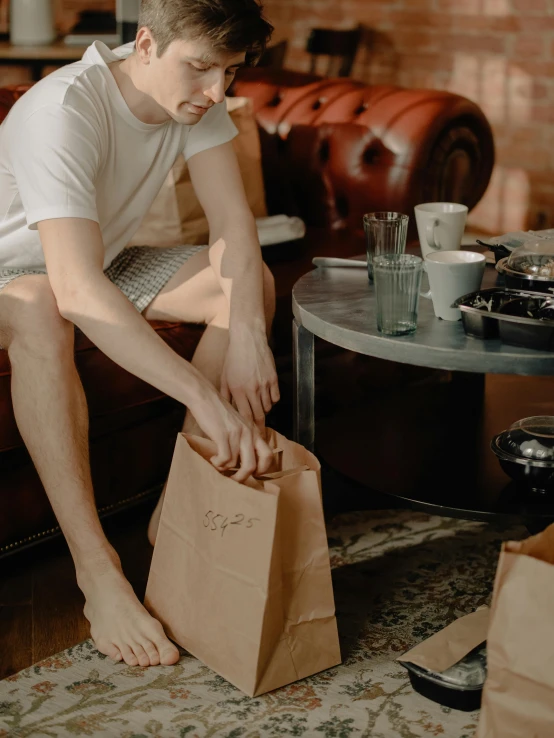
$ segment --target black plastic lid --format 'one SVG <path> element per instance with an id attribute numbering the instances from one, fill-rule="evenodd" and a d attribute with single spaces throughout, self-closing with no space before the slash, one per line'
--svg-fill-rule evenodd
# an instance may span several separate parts
<path id="1" fill-rule="evenodd" d="M 545 462 L 551 462 L 554 466 L 554 416 L 534 416 L 519 420 L 502 433 L 497 436 L 496 445 L 502 451 L 516 458 Z"/>

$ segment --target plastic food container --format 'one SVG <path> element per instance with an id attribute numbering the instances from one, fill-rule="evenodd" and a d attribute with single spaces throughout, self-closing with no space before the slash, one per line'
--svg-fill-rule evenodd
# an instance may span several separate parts
<path id="1" fill-rule="evenodd" d="M 554 294 L 554 239 L 540 239 L 535 242 L 529 243 L 512 251 L 510 255 L 500 259 L 496 265 L 497 271 L 505 276 L 506 287 L 516 289 Z"/>
<path id="2" fill-rule="evenodd" d="M 507 429 L 493 438 L 491 442 L 491 448 L 498 458 L 502 468 L 513 480 L 541 494 L 545 494 L 554 491 L 554 416 L 534 416 L 519 420 Z"/>
<path id="3" fill-rule="evenodd" d="M 482 290 L 460 297 L 453 305 L 461 310 L 463 328 L 468 335 L 482 339 L 500 338 L 506 344 L 546 351 L 554 351 L 554 297 L 540 293 L 496 287 Z"/>
<path id="4" fill-rule="evenodd" d="M 468 711 L 473 711 L 480 707 L 483 686 L 486 678 L 486 644 L 482 643 L 457 663 L 443 672 L 434 672 L 409 662 L 400 662 L 408 671 L 411 684 L 416 691 L 435 702 L 453 709 Z"/>

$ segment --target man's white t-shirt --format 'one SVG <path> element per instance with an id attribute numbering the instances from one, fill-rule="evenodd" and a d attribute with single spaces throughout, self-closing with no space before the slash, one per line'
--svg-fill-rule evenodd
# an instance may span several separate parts
<path id="1" fill-rule="evenodd" d="M 63 67 L 37 83 L 17 101 L 0 127 L 0 268 L 45 269 L 44 256 L 36 225 L 41 220 L 65 217 L 87 218 L 99 222 L 106 250 L 104 264 L 105 269 L 131 240 L 179 154 L 183 153 L 186 160 L 201 151 L 231 140 L 238 132 L 227 112 L 225 102 L 213 105 L 195 125 L 184 125 L 171 120 L 162 124 L 146 124 L 137 119 L 130 111 L 107 64 L 130 55 L 133 43 L 111 50 L 98 40 L 88 48 L 81 61 Z"/>

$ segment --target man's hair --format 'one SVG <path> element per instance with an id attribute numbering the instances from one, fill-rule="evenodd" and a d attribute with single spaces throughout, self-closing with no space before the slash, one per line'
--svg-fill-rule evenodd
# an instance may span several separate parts
<path id="1" fill-rule="evenodd" d="M 246 63 L 251 66 L 255 65 L 265 49 L 274 28 L 264 17 L 262 5 L 256 0 L 142 0 L 139 15 L 138 28 L 145 26 L 149 28 L 157 46 L 157 57 L 161 56 L 175 39 L 192 40 L 203 38 L 210 40 L 215 50 L 233 54 L 246 52 Z"/>

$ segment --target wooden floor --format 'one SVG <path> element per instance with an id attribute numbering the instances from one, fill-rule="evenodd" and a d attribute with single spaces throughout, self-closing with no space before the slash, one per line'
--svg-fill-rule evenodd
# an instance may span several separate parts
<path id="1" fill-rule="evenodd" d="M 72 559 L 64 542 L 58 543 L 7 559 L 0 564 L 0 679 L 12 674 L 89 637 L 88 623 L 83 614 L 84 597 L 77 587 Z M 146 529 L 151 508 L 134 509 L 125 519 L 121 516 L 105 524 L 106 532 L 121 558 L 124 571 L 139 597 L 143 597 L 148 575 L 152 549 L 146 538 Z"/>
<path id="2" fill-rule="evenodd" d="M 89 637 L 88 624 L 83 615 L 83 597 L 76 584 L 74 568 L 65 544 L 60 540 L 56 545 L 42 546 L 0 561 L 0 679 L 12 674 Z M 375 393 L 392 388 L 399 382 L 417 380 L 421 370 L 372 361 L 345 352 L 342 358 L 322 364 L 316 383 L 319 412 L 328 418 L 336 412 L 344 413 L 345 406 L 351 403 L 359 407 L 360 397 L 367 403 L 367 418 L 371 417 L 371 403 Z M 146 538 L 146 529 L 152 505 L 116 517 L 105 523 L 106 533 L 121 557 L 123 569 L 140 599 L 144 596 L 152 550 Z M 517 409 L 502 418 L 502 422 L 529 415 L 554 414 L 554 378 L 492 377 L 487 378 L 487 389 L 496 399 L 498 412 L 502 413 L 502 396 L 517 397 Z M 324 503 L 328 515 L 342 510 L 382 507 L 381 501 L 372 496 L 371 504 L 356 491 L 348 498 L 349 490 L 324 483 Z M 363 432 L 356 428 L 340 428 L 341 434 Z M 344 388 L 337 403 L 336 386 Z M 385 498 L 384 506 L 392 506 L 389 498 Z"/>

